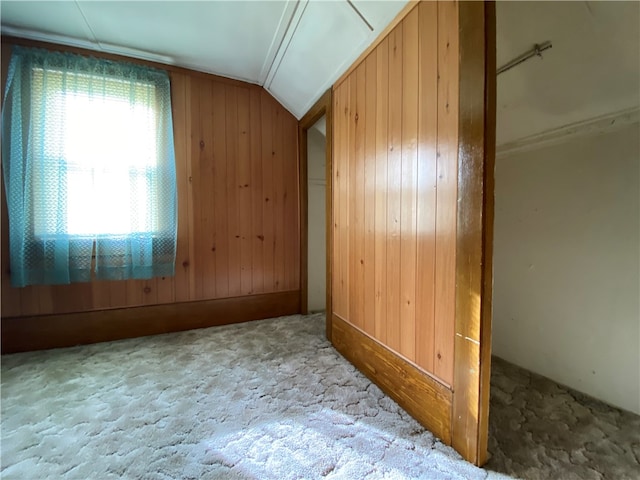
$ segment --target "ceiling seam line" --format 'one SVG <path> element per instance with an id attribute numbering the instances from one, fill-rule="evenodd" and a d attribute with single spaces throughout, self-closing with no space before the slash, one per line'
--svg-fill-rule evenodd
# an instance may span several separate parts
<path id="1" fill-rule="evenodd" d="M 300 8 L 300 3 L 298 3 L 292 15 L 284 35 L 265 79 L 265 88 L 269 88 L 278 70 L 296 32 L 308 4 L 308 0 L 302 8 L 300 15 L 291 35 L 288 39 L 287 44 L 284 48 L 282 55 L 279 55 L 281 49 L 282 49 L 284 42 L 291 27 L 293 20 L 296 15 L 298 8 Z M 278 62 L 278 65 L 274 67 L 277 58 Z M 273 77 L 271 74 L 272 70 L 274 72 Z"/>
<path id="2" fill-rule="evenodd" d="M 373 32 L 374 30 L 373 26 L 369 23 L 365 17 L 359 10 L 352 2 L 351 0 L 346 0 L 347 2 L 361 19 L 367 26 L 370 30 L 371 31 Z"/>
<path id="3" fill-rule="evenodd" d="M 295 6 L 287 22 L 287 24 L 281 37 L 270 64 L 265 73 L 264 80 L 258 79 L 261 86 L 265 86 L 273 67 L 273 65 L 278 57 L 278 54 L 286 37 L 292 22 L 301 3 L 298 1 Z"/>
<path id="4" fill-rule="evenodd" d="M 74 3 L 76 6 L 85 23 L 85 24 L 93 38 L 93 42 L 98 45 L 99 49 L 103 49 L 103 48 L 101 44 L 98 40 L 96 35 L 88 21 L 78 2 L 78 0 L 75 0 Z"/>

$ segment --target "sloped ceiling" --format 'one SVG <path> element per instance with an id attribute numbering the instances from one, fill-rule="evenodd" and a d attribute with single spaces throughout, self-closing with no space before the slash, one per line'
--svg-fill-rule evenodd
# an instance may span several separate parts
<path id="1" fill-rule="evenodd" d="M 497 83 L 497 146 L 565 126 L 607 115 L 640 107 L 640 2 L 528 2 L 496 2 L 497 38 L 497 63 L 499 67 L 530 49 L 537 43 L 552 41 L 553 48 L 542 53 L 542 58 L 535 57 L 498 76 Z"/>
<path id="2" fill-rule="evenodd" d="M 34 2 L 2 0 L 0 4 L 2 34 L 64 44 L 170 64 L 241 80 L 263 86 L 298 118 L 302 117 L 315 102 L 379 34 L 405 5 L 407 0 L 373 1 L 358 0 L 194 1 L 39 1 Z"/>
<path id="3" fill-rule="evenodd" d="M 299 119 L 367 47 L 406 4 L 406 0 L 388 1 L 361 0 L 189 1 L 56 1 L 36 2 L 1 0 L 0 5 L 2 33 L 126 55 L 234 78 L 263 86 Z M 497 2 L 497 65 L 501 66 L 538 43 L 551 40 L 553 48 L 543 53 L 543 58 L 534 58 L 498 76 L 497 143 L 501 145 L 580 121 L 640 106 L 640 2 L 554 2 Z"/>

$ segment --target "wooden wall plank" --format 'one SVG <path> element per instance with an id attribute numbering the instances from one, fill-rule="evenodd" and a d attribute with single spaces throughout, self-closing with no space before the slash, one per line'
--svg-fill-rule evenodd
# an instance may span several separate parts
<path id="1" fill-rule="evenodd" d="M 300 289 L 300 240 L 299 236 L 300 228 L 298 212 L 300 207 L 299 189 L 298 176 L 299 178 L 297 148 L 298 122 L 292 117 L 283 117 L 284 124 L 283 153 L 283 165 L 284 187 L 283 201 L 284 223 L 284 255 L 285 283 L 282 287 L 286 290 Z M 295 150 L 290 147 L 295 145 Z"/>
<path id="2" fill-rule="evenodd" d="M 251 234 L 252 256 L 252 291 L 256 294 L 264 292 L 263 251 L 263 219 L 262 212 L 264 200 L 263 195 L 262 150 L 261 105 L 261 95 L 259 90 L 251 88 L 250 93 L 251 173 L 251 188 L 252 230 Z"/>
<path id="3" fill-rule="evenodd" d="M 178 195 L 178 239 L 175 276 L 145 280 L 114 281 L 54 286 L 34 286 L 22 289 L 11 288 L 9 279 L 8 220 L 4 198 L 0 215 L 2 224 L 2 317 L 8 317 L 59 314 L 220 298 L 238 295 L 298 290 L 300 277 L 297 124 L 297 120 L 260 87 L 185 70 L 170 69 Z M 5 79 L 11 44 L 3 42 L 2 74 Z M 42 45 L 46 48 L 65 50 L 62 46 Z"/>
<path id="4" fill-rule="evenodd" d="M 403 100 L 402 81 L 403 73 L 402 69 L 403 27 L 402 22 L 389 34 L 389 91 L 388 134 L 387 215 L 387 298 L 386 343 L 393 351 L 400 351 L 400 313 L 401 251 L 401 230 L 402 166 L 402 112 Z"/>
<path id="5" fill-rule="evenodd" d="M 416 257 L 417 163 L 418 97 L 418 9 L 414 8 L 405 18 L 402 23 L 403 42 L 402 68 L 403 72 L 402 83 L 402 116 L 401 213 L 401 237 L 400 266 L 401 270 L 400 291 L 400 353 L 411 361 L 415 361 L 416 307 Z"/>
<path id="6" fill-rule="evenodd" d="M 350 78 L 351 89 L 350 106 L 350 130 L 349 173 L 350 206 L 349 215 L 349 275 L 350 321 L 360 328 L 364 328 L 364 220 L 363 216 L 364 206 L 364 126 L 366 116 L 365 107 L 365 69 L 363 63 Z"/>
<path id="7" fill-rule="evenodd" d="M 263 219 L 263 254 L 264 261 L 263 268 L 265 289 L 272 288 L 275 284 L 275 278 L 274 247 L 275 243 L 274 184 L 274 158 L 272 126 L 272 108 L 273 100 L 267 95 L 262 93 L 261 103 L 262 143 L 262 156 L 263 188 L 264 200 L 262 213 Z"/>
<path id="8" fill-rule="evenodd" d="M 240 224 L 238 198 L 239 184 L 238 179 L 239 153 L 238 130 L 238 109 L 237 96 L 238 87 L 225 84 L 226 132 L 227 155 L 226 160 L 226 176 L 225 180 L 227 204 L 226 216 L 228 231 L 228 270 L 229 296 L 237 296 L 241 294 L 241 279 Z"/>
<path id="9" fill-rule="evenodd" d="M 438 70 L 439 74 L 438 97 L 438 135 L 437 188 L 435 278 L 435 327 L 434 340 L 435 344 L 434 373 L 449 385 L 453 383 L 453 347 L 455 312 L 455 287 L 457 183 L 458 107 L 458 37 L 457 4 L 452 2 L 439 2 L 438 7 Z"/>
<path id="10" fill-rule="evenodd" d="M 194 163 L 192 158 L 194 150 L 191 139 L 193 136 L 193 129 L 197 127 L 194 123 L 192 98 L 197 95 L 197 87 L 193 82 L 191 77 L 186 77 L 186 83 L 185 116 L 186 123 L 184 132 L 186 148 L 186 178 L 182 179 L 177 178 L 178 183 L 186 184 L 187 205 L 188 215 L 185 220 L 188 225 L 188 236 L 189 240 L 188 253 L 188 258 L 182 262 L 182 267 L 188 276 L 188 287 L 187 292 L 189 296 L 189 301 L 195 299 L 196 285 L 196 274 L 194 266 L 195 260 L 195 233 L 194 229 L 195 219 L 193 172 Z"/>
<path id="11" fill-rule="evenodd" d="M 327 133 L 326 138 L 326 156 L 325 177 L 327 181 L 325 199 L 326 225 L 325 224 L 326 247 L 326 327 L 325 329 L 326 337 L 330 342 L 332 338 L 332 321 L 331 312 L 333 312 L 333 299 L 332 295 L 333 275 L 333 255 L 334 251 L 333 240 L 333 224 L 335 216 L 333 209 L 333 195 L 334 187 L 333 183 L 334 147 L 334 118 L 333 111 L 334 107 L 333 98 L 333 90 L 329 89 L 322 98 L 322 101 L 325 105 L 326 129 Z"/>
<path id="12" fill-rule="evenodd" d="M 437 4 L 433 2 L 421 2 L 419 6 L 419 47 L 420 55 L 418 60 L 419 76 L 418 94 L 419 100 L 418 139 L 417 258 L 416 316 L 419 320 L 416 324 L 416 364 L 430 372 L 434 371 L 435 287 L 436 195 L 437 101 L 438 84 L 437 53 Z"/>
<path id="13" fill-rule="evenodd" d="M 242 295 L 252 295 L 252 224 L 253 218 L 251 214 L 252 210 L 251 195 L 251 167 L 250 134 L 250 115 L 249 90 L 244 88 L 237 88 L 238 119 L 238 150 L 236 183 L 238 195 L 238 199 L 240 258 L 240 290 Z"/>
<path id="14" fill-rule="evenodd" d="M 93 306 L 97 309 L 104 309 L 109 308 L 110 302 L 108 283 L 104 281 L 95 281 L 95 280 L 91 282 L 92 292 Z M 41 302 L 48 298 L 49 304 L 45 311 L 52 311 L 53 307 L 53 301 L 50 294 L 48 295 L 42 295 Z"/>
<path id="15" fill-rule="evenodd" d="M 108 282 L 109 287 L 109 291 L 110 305 L 127 305 L 126 294 L 126 282 L 118 281 L 112 281 Z M 52 313 L 61 313 L 55 309 L 54 309 Z M 65 302 L 66 305 L 71 305 L 71 302 Z M 64 290 L 71 290 L 67 286 Z M 68 310 L 62 313 L 70 312 Z"/>
<path id="16" fill-rule="evenodd" d="M 341 134 L 336 138 L 334 160 L 335 165 L 334 172 L 334 205 L 340 205 L 339 209 L 334 210 L 334 228 L 335 234 L 333 243 L 335 251 L 333 268 L 335 272 L 333 286 L 334 311 L 339 314 L 348 317 L 349 311 L 349 297 L 348 290 L 349 286 L 348 267 L 349 244 L 348 240 L 349 224 L 349 212 L 350 206 L 347 200 L 349 193 L 349 171 L 348 146 L 350 82 L 345 82 L 335 93 L 335 131 Z"/>
<path id="17" fill-rule="evenodd" d="M 211 187 L 211 199 L 208 206 L 212 211 L 214 222 L 209 243 L 204 253 L 214 259 L 215 275 L 201 281 L 213 284 L 210 288 L 215 288 L 216 296 L 221 297 L 231 296 L 230 291 L 230 232 L 228 220 L 230 209 L 227 187 L 229 176 L 228 168 L 229 158 L 229 145 L 234 141 L 228 129 L 227 92 L 227 85 L 214 83 L 212 92 L 213 112 L 213 157 L 214 175 Z M 194 260 L 197 264 L 201 259 L 196 257 Z"/>
<path id="18" fill-rule="evenodd" d="M 274 108 L 272 110 L 273 162 L 273 169 L 274 205 L 274 283 L 276 291 L 283 290 L 286 283 L 285 273 L 284 222 L 284 160 L 283 156 L 284 148 L 284 137 L 283 133 L 284 125 L 284 121 L 281 110 Z"/>
<path id="19" fill-rule="evenodd" d="M 374 274 L 375 304 L 374 337 L 386 344 L 387 295 L 387 208 L 388 154 L 388 119 L 389 97 L 389 39 L 384 39 L 375 51 L 377 64 L 376 75 L 376 121 L 375 184 L 375 244 L 374 249 L 375 261 Z M 340 133 L 336 129 L 336 134 Z"/>
<path id="20" fill-rule="evenodd" d="M 214 134 L 217 130 L 214 126 L 213 82 L 204 79 L 198 82 L 199 95 L 197 123 L 198 133 L 195 138 L 196 144 L 192 146 L 193 158 L 192 163 L 196 168 L 197 173 L 194 179 L 194 203 L 197 214 L 194 219 L 194 242 L 196 247 L 195 252 L 197 260 L 193 266 L 197 273 L 196 299 L 215 298 L 216 294 L 216 284 L 206 280 L 216 277 L 216 253 L 215 249 L 216 239 L 216 213 L 213 207 L 214 203 L 214 184 L 216 176 L 216 168 L 215 147 L 218 140 Z"/>
<path id="21" fill-rule="evenodd" d="M 363 330 L 370 335 L 375 335 L 375 303 L 376 298 L 375 281 L 375 211 L 376 205 L 375 201 L 376 183 L 376 120 L 375 115 L 376 109 L 377 63 L 377 55 L 370 55 L 365 62 L 365 95 L 366 99 L 364 120 L 365 128 L 364 181 L 364 232 L 363 275 L 364 281 L 363 290 L 364 312 Z"/>
<path id="22" fill-rule="evenodd" d="M 187 113 L 187 103 L 191 93 L 190 79 L 184 75 L 175 74 L 172 79 L 172 104 L 174 131 L 176 163 L 176 171 L 178 198 L 178 226 L 175 276 L 170 280 L 173 284 L 174 297 L 165 302 L 168 292 L 159 291 L 159 298 L 165 303 L 171 303 L 175 301 L 189 301 L 189 247 L 190 241 L 189 228 L 192 223 L 189 209 L 190 185 L 187 165 L 190 161 L 187 150 L 188 138 L 187 133 Z"/>

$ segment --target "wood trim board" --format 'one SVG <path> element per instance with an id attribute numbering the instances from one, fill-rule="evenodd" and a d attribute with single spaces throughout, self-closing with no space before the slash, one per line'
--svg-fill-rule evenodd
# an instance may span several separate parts
<path id="1" fill-rule="evenodd" d="M 456 302 L 452 428 L 452 446 L 469 461 L 477 465 L 483 465 L 487 459 L 491 338 L 491 320 L 494 183 L 496 95 L 495 56 L 495 4 L 491 2 L 461 2 L 459 6 L 460 58 L 458 168 L 458 198 L 456 252 Z"/>
<path id="2" fill-rule="evenodd" d="M 449 389 L 422 371 L 358 329 L 337 315 L 332 315 L 333 330 L 332 341 L 336 349 L 359 370 L 399 404 L 420 423 L 447 444 L 451 444 L 451 429 L 450 414 L 453 395 Z"/>
<path id="3" fill-rule="evenodd" d="M 1 345 L 2 354 L 64 347 L 108 341 L 244 322 L 248 321 L 294 314 L 299 312 L 299 290 L 221 299 L 94 311 L 68 314 L 2 318 Z"/>
<path id="4" fill-rule="evenodd" d="M 331 340 L 331 329 L 332 323 L 329 317 L 331 310 L 331 263 L 332 241 L 331 229 L 332 223 L 332 169 L 333 147 L 333 119 L 332 112 L 333 90 L 329 89 L 322 96 L 299 121 L 298 133 L 299 137 L 299 169 L 300 175 L 299 179 L 300 203 L 300 224 L 301 228 L 300 243 L 301 260 L 300 265 L 300 276 L 301 312 L 305 315 L 308 311 L 307 303 L 308 297 L 308 173 L 307 130 L 312 127 L 324 114 L 326 121 L 326 135 L 325 139 L 326 165 L 325 174 L 326 182 L 325 191 L 326 213 L 326 308 L 327 315 L 326 324 L 326 337 Z"/>

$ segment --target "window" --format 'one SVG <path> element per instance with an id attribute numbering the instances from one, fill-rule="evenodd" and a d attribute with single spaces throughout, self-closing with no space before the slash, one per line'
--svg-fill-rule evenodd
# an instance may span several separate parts
<path id="1" fill-rule="evenodd" d="M 145 278 L 174 274 L 176 235 L 176 190 L 169 80 L 166 72 L 132 65 L 73 55 L 16 47 L 10 63 L 3 114 L 3 170 L 9 210 L 12 284 L 18 286 L 91 280 L 92 268 L 97 279 Z"/>

